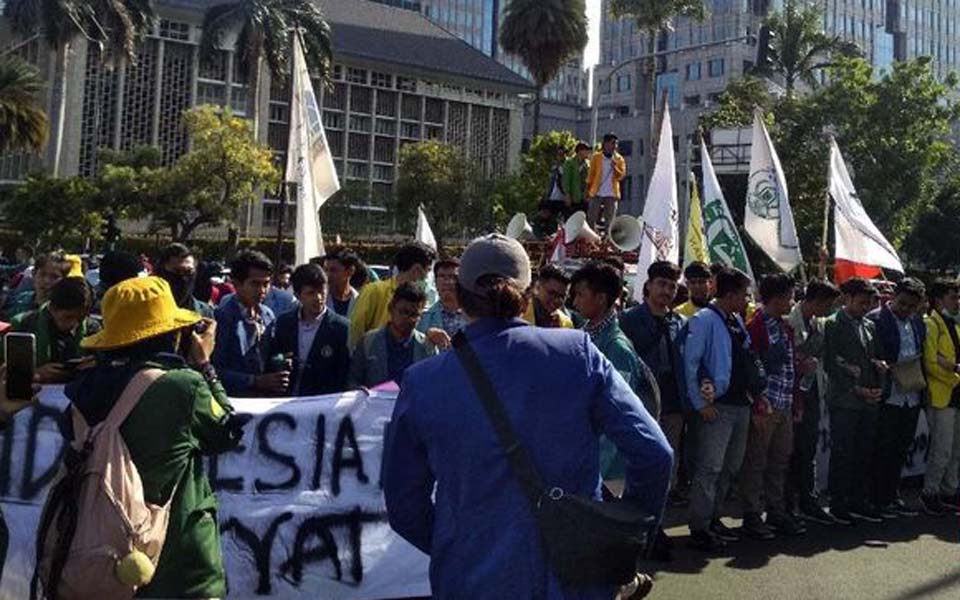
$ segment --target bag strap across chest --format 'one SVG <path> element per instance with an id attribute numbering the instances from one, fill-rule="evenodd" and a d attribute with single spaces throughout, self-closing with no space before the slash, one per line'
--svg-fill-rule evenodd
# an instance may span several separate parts
<path id="1" fill-rule="evenodd" d="M 79 448 L 90 442 L 102 428 L 119 429 L 136 406 L 148 388 L 165 374 L 165 370 L 152 368 L 141 370 L 132 378 L 103 422 L 91 428 L 79 410 L 73 405 L 71 412 L 74 431 L 74 444 Z"/>

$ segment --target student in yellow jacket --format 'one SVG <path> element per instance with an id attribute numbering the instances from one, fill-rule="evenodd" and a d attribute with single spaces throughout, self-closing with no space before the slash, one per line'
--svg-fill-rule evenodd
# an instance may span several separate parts
<path id="1" fill-rule="evenodd" d="M 570 279 L 562 270 L 553 265 L 545 265 L 538 273 L 534 296 L 528 304 L 527 310 L 524 312 L 523 319 L 532 325 L 551 328 L 574 328 L 574 323 L 564 309 L 565 304 L 569 291 Z"/>
<path id="2" fill-rule="evenodd" d="M 420 243 L 412 243 L 402 246 L 396 255 L 394 262 L 398 272 L 395 276 L 381 281 L 369 283 L 363 287 L 355 301 L 350 318 L 350 347 L 354 348 L 365 334 L 386 325 L 390 318 L 389 305 L 397 288 L 404 283 L 424 283 L 435 259 L 435 254 L 432 249 Z"/>
<path id="3" fill-rule="evenodd" d="M 957 505 L 958 473 L 960 466 L 960 395 L 957 388 L 960 383 L 960 332 L 952 319 L 943 315 L 947 312 L 955 312 L 958 307 L 958 283 L 948 279 L 938 279 L 929 287 L 928 294 L 932 310 L 925 320 L 927 334 L 924 346 L 923 361 L 927 378 L 929 403 L 927 410 L 927 419 L 930 430 L 930 444 L 921 502 L 924 511 L 930 514 L 938 515 L 953 509 Z"/>
<path id="4" fill-rule="evenodd" d="M 626 163 L 622 155 L 618 153 L 618 139 L 615 134 L 609 133 L 604 136 L 601 151 L 594 153 L 590 162 L 587 179 L 587 195 L 589 202 L 587 215 L 590 226 L 595 228 L 602 212 L 607 227 L 617 214 L 617 205 L 621 197 L 620 184 L 626 174 Z"/>

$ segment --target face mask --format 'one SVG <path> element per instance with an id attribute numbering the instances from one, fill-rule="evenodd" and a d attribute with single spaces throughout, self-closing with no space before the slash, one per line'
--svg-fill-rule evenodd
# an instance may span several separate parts
<path id="1" fill-rule="evenodd" d="M 194 274 L 185 276 L 169 272 L 164 270 L 159 270 L 158 275 L 169 283 L 174 298 L 178 306 L 182 308 L 190 308 L 197 276 Z"/>

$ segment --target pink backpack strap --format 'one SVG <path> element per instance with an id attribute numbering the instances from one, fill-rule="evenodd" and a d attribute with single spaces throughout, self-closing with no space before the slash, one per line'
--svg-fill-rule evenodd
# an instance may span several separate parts
<path id="1" fill-rule="evenodd" d="M 85 419 L 80 411 L 75 405 L 71 405 L 70 409 L 73 428 L 73 447 L 78 450 L 82 449 L 90 434 L 90 428 Z"/>
<path id="2" fill-rule="evenodd" d="M 129 415 L 136 406 L 143 395 L 151 385 L 164 375 L 165 371 L 161 369 L 146 369 L 140 371 L 135 375 L 127 386 L 103 423 L 102 426 L 119 429 Z"/>

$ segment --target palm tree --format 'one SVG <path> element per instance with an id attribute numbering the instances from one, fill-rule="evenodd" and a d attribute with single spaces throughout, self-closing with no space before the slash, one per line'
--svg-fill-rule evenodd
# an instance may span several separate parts
<path id="1" fill-rule="evenodd" d="M 505 52 L 516 55 L 530 72 L 537 89 L 534 111 L 533 137 L 539 135 L 539 123 L 543 88 L 556 77 L 563 65 L 583 50 L 588 41 L 586 9 L 584 0 L 511 0 L 506 6 L 500 33 L 500 43 Z"/>
<path id="2" fill-rule="evenodd" d="M 653 138 L 656 127 L 656 77 L 657 63 L 655 55 L 660 34 L 670 28 L 674 19 L 679 16 L 690 17 L 701 21 L 707 14 L 702 0 L 610 0 L 610 11 L 617 18 L 633 18 L 638 29 L 645 34 L 647 43 L 647 77 L 641 78 L 644 82 L 644 88 L 638 87 L 638 92 L 643 89 L 642 94 L 646 97 L 650 107 L 649 129 L 650 133 L 649 150 L 646 154 L 647 160 L 645 181 L 649 182 L 655 161 L 656 142 Z"/>
<path id="3" fill-rule="evenodd" d="M 48 45 L 56 54 L 55 77 L 52 104 L 55 108 L 51 130 L 55 133 L 51 159 L 53 176 L 59 176 L 66 101 L 67 65 L 71 42 L 80 37 L 113 51 L 114 56 L 133 60 L 137 40 L 147 31 L 153 19 L 154 14 L 149 0 L 7 0 L 4 9 L 4 16 L 9 20 L 14 31 L 22 36 L 41 35 Z"/>
<path id="4" fill-rule="evenodd" d="M 861 54 L 859 47 L 854 43 L 843 40 L 839 37 L 825 34 L 822 27 L 823 17 L 821 10 L 815 5 L 804 1 L 787 0 L 783 13 L 773 13 L 764 23 L 774 37 L 769 53 L 770 65 L 758 65 L 757 71 L 762 75 L 779 75 L 783 77 L 787 96 L 792 96 L 797 83 L 801 82 L 811 87 L 818 86 L 817 73 L 834 65 L 835 56 L 856 56 Z"/>
<path id="5" fill-rule="evenodd" d="M 0 57 L 0 154 L 12 151 L 40 151 L 46 142 L 49 124 L 47 116 L 42 106 L 41 96 L 43 89 L 43 82 L 38 73 L 34 68 L 18 58 L 8 57 Z"/>
<path id="6" fill-rule="evenodd" d="M 290 45 L 290 32 L 295 29 L 301 30 L 305 56 L 312 74 L 328 83 L 332 69 L 332 49 L 330 29 L 317 3 L 310 0 L 238 0 L 213 6 L 206 11 L 199 53 L 204 60 L 209 60 L 222 50 L 222 41 L 226 34 L 239 30 L 236 44 L 242 68 L 252 79 L 252 111 L 254 136 L 259 135 L 258 114 L 262 61 L 266 62 L 273 82 L 285 81 L 288 72 L 287 63 Z"/>

